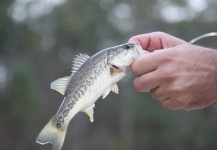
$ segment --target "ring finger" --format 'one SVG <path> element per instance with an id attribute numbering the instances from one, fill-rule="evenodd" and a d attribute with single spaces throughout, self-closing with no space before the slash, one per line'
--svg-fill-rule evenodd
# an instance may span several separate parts
<path id="1" fill-rule="evenodd" d="M 164 90 L 165 89 L 161 87 L 163 86 L 159 86 L 153 89 L 150 90 L 152 91 L 150 91 L 153 98 L 159 100 L 164 100 L 169 98 L 169 94 Z"/>

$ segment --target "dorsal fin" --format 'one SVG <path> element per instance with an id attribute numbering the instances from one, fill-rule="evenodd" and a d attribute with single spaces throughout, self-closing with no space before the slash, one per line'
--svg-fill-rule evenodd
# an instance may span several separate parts
<path id="1" fill-rule="evenodd" d="M 76 72 L 88 61 L 90 57 L 86 54 L 78 54 L 80 55 L 76 55 L 76 57 L 73 62 L 72 72 L 71 76 L 73 76 L 75 72 Z"/>

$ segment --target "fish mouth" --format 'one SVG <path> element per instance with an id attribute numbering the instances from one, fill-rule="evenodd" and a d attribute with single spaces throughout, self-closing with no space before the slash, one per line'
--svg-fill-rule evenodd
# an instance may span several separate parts
<path id="1" fill-rule="evenodd" d="M 121 69 L 119 67 L 115 65 L 110 65 L 113 67 L 111 68 L 117 69 Z"/>
<path id="2" fill-rule="evenodd" d="M 113 75 L 114 75 L 125 72 L 129 69 L 125 67 L 119 67 L 115 65 L 111 64 L 110 67 L 110 74 Z"/>
<path id="3" fill-rule="evenodd" d="M 111 72 L 117 72 L 115 73 L 125 72 L 129 70 L 130 70 L 130 66 L 126 67 L 128 66 L 118 66 L 114 64 L 111 64 L 110 67 Z"/>

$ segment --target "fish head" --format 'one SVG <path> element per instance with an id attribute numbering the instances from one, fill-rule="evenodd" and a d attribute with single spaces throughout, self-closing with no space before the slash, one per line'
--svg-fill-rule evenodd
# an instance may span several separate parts
<path id="1" fill-rule="evenodd" d="M 118 69 L 124 72 L 127 72 L 125 71 L 129 70 L 130 66 L 135 59 L 140 55 L 143 53 L 144 53 L 140 44 L 140 43 L 136 42 L 138 43 L 127 43 L 111 48 L 108 54 L 108 64 L 115 68 L 116 69 Z"/>

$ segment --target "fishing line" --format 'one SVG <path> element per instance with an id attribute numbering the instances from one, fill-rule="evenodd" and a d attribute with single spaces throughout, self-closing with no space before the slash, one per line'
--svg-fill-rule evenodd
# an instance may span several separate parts
<path id="1" fill-rule="evenodd" d="M 188 42 L 191 44 L 195 43 L 195 42 L 207 37 L 216 36 L 217 36 L 217 32 L 210 32 L 212 33 L 207 33 L 202 35 L 195 38 Z"/>

